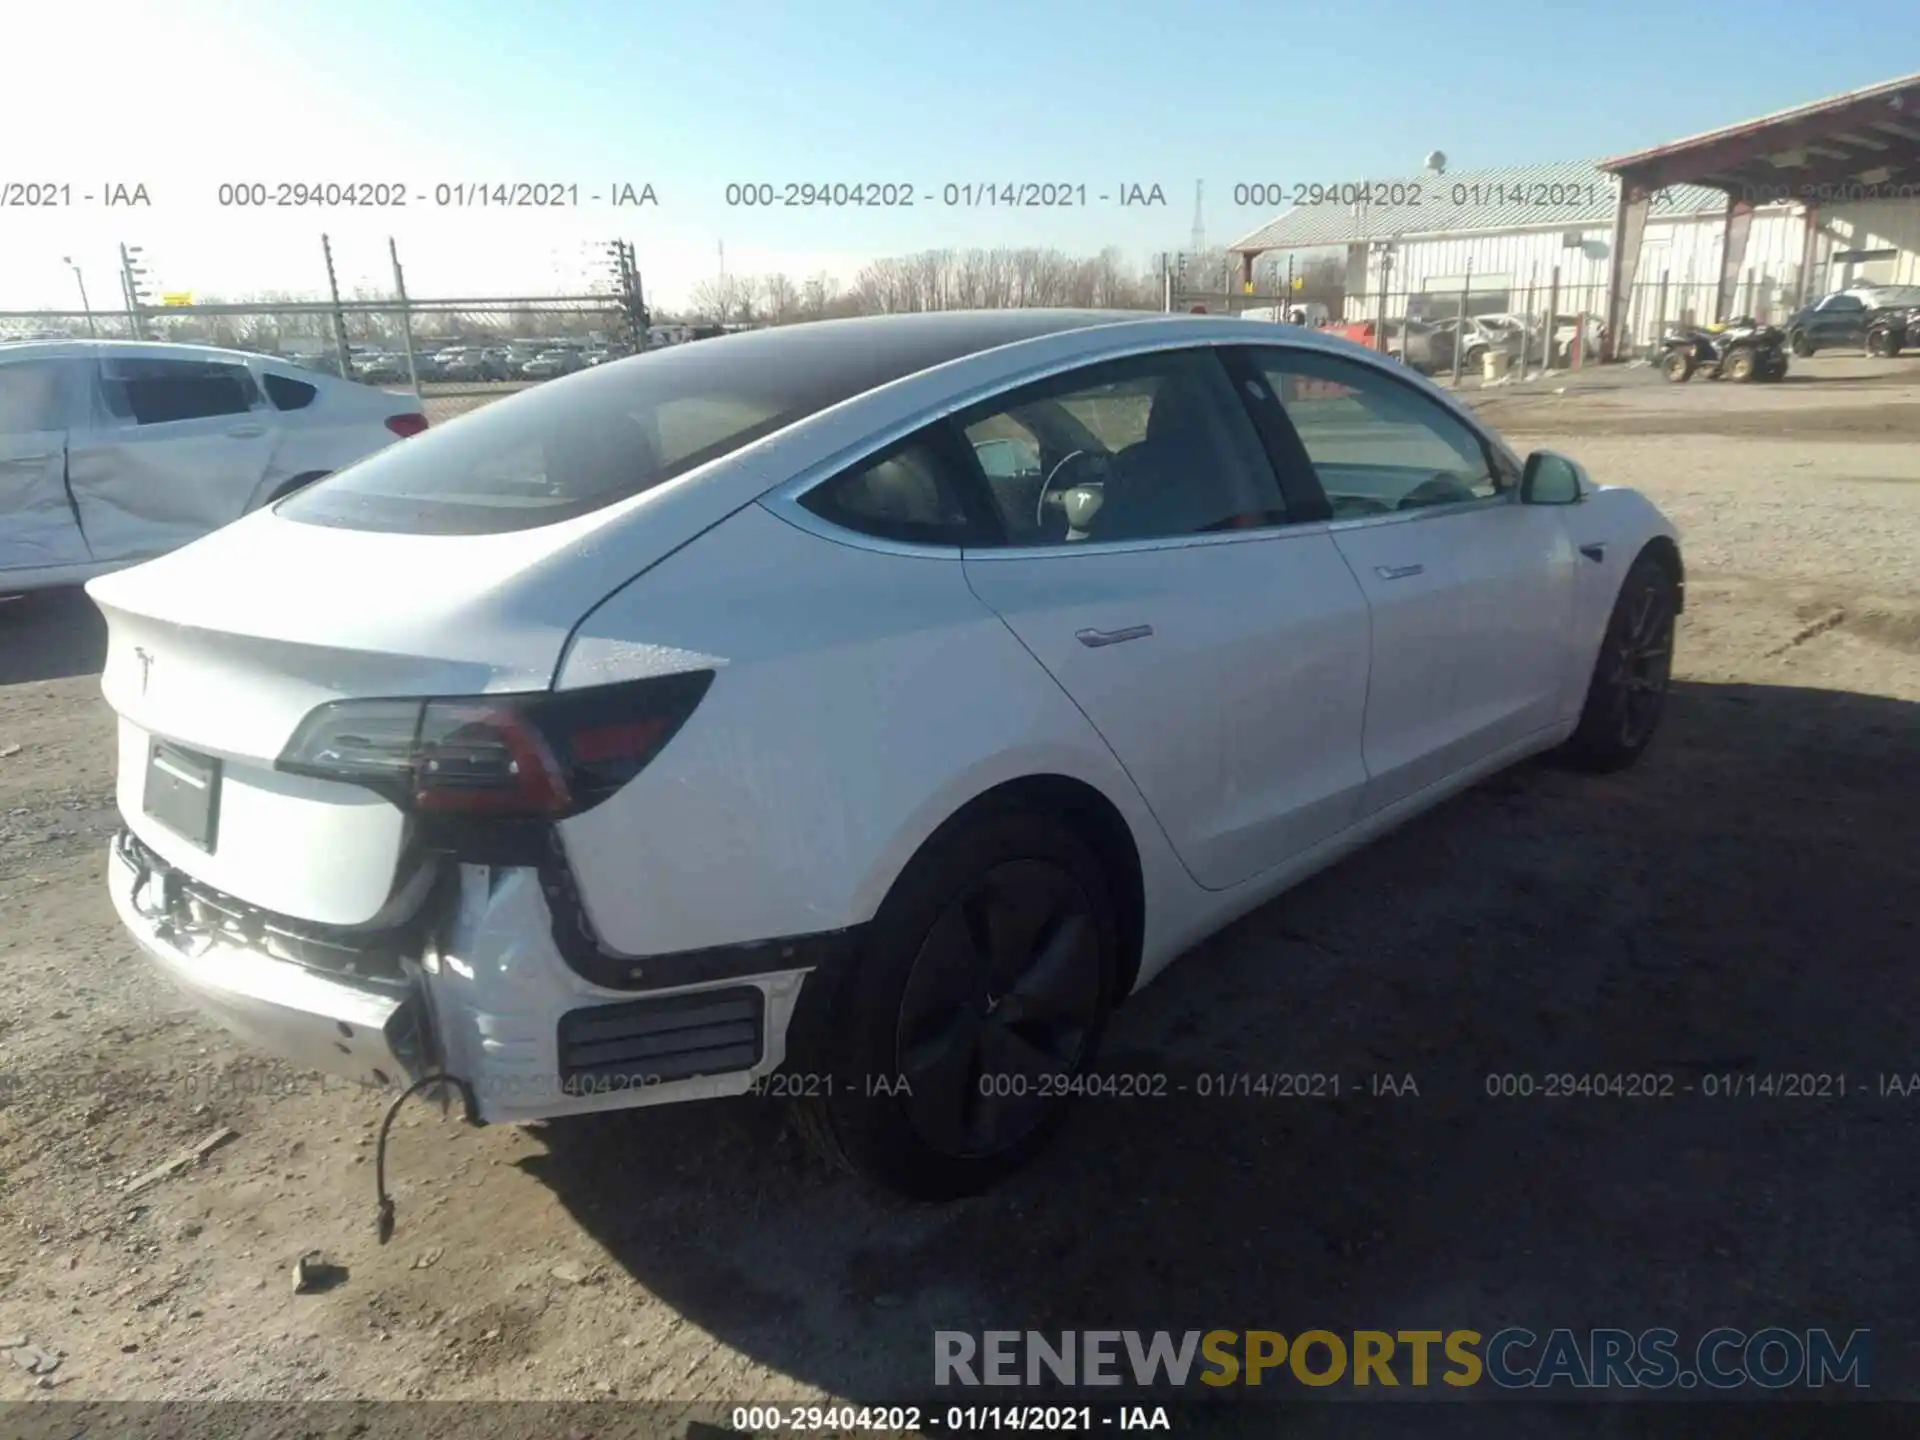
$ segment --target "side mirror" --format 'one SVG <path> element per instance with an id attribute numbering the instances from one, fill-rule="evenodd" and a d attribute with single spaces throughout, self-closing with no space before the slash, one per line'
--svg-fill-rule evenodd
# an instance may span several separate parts
<path id="1" fill-rule="evenodd" d="M 1561 505 L 1579 503 L 1586 489 L 1580 467 L 1569 458 L 1550 451 L 1537 451 L 1528 456 L 1524 466 L 1521 482 L 1521 501 L 1526 504 Z"/>

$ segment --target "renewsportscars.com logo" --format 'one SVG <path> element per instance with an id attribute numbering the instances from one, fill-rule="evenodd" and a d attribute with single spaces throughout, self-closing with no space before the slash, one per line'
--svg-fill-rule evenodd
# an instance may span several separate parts
<path id="1" fill-rule="evenodd" d="M 1781 1389 L 1838 1386 L 1870 1388 L 1871 1331 L 1854 1330 L 1841 1339 L 1824 1329 L 1712 1329 L 1688 1345 L 1674 1329 L 1554 1329 L 1543 1333 L 1511 1326 L 1486 1336 L 1475 1330 L 1237 1331 L 985 1331 L 937 1331 L 934 1335 L 935 1384 L 944 1387 L 1257 1387 L 1263 1384 L 1411 1388 L 1491 1386 L 1511 1390 Z"/>

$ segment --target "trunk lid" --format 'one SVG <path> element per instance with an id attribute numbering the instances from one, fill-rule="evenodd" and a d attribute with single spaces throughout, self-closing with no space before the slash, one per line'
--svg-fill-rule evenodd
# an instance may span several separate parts
<path id="1" fill-rule="evenodd" d="M 273 765 L 302 720 L 320 704 L 347 698 L 453 696 L 543 689 L 550 685 L 573 628 L 605 595 L 687 538 L 681 524 L 624 525 L 620 544 L 595 543 L 605 514 L 524 532 L 475 536 L 429 536 L 336 529 L 290 521 L 264 510 L 157 560 L 95 580 L 87 588 L 108 622 L 102 693 L 119 718 L 117 798 L 124 824 L 167 862 L 207 885 L 263 910 L 333 926 L 383 925 L 398 919 L 389 903 L 411 875 L 409 820 L 396 806 L 356 785 L 281 773 Z M 152 787 L 200 789 L 198 756 L 212 761 L 213 843 L 204 846 L 182 831 L 175 804 L 155 801 Z M 154 743 L 183 747 L 187 756 L 152 755 Z"/>

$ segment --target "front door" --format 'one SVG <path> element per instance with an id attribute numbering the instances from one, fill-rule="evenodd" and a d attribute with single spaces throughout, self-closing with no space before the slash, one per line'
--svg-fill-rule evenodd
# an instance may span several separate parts
<path id="1" fill-rule="evenodd" d="M 1360 752 L 1368 669 L 1366 601 L 1323 523 L 1293 516 L 1228 373 L 1209 349 L 1144 356 L 1058 377 L 958 417 L 1008 543 L 965 550 L 968 581 L 1084 712 L 1134 780 L 1189 871 L 1203 886 L 1226 888 L 1329 838 L 1353 822 L 1367 777 Z"/>
<path id="2" fill-rule="evenodd" d="M 1554 509 L 1519 504 L 1516 467 L 1463 419 L 1412 384 L 1377 367 L 1340 357 L 1265 350 L 1260 361 L 1332 506 L 1331 537 L 1369 599 L 1372 614 L 1371 678 L 1365 718 L 1364 755 L 1370 778 L 1363 810 L 1376 812 L 1552 726 L 1561 719 L 1562 665 L 1574 622 L 1579 558 Z"/>
<path id="3" fill-rule="evenodd" d="M 4 591 L 6 574 L 85 566 L 92 559 L 67 484 L 68 429 L 83 363 L 78 360 L 33 358 L 0 363 L 0 591 Z"/>

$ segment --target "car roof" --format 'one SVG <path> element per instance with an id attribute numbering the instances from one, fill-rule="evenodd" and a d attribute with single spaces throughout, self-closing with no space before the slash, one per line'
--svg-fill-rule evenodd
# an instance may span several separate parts
<path id="1" fill-rule="evenodd" d="M 239 363 L 278 358 L 220 347 L 186 343 L 75 339 L 0 343 L 0 360 L 101 357 L 128 358 L 162 358 Z"/>
<path id="2" fill-rule="evenodd" d="M 1055 335 L 1098 328 L 1179 325 L 1211 337 L 1227 326 L 1243 334 L 1248 343 L 1281 343 L 1331 349 L 1343 348 L 1336 338 L 1264 321 L 1139 311 L 1060 309 L 1002 309 L 924 312 L 819 321 L 736 332 L 684 345 L 650 350 L 617 362 L 617 366 L 707 364 L 724 355 L 727 364 L 747 373 L 804 367 L 815 387 L 851 397 L 899 379 L 986 352 Z"/>

